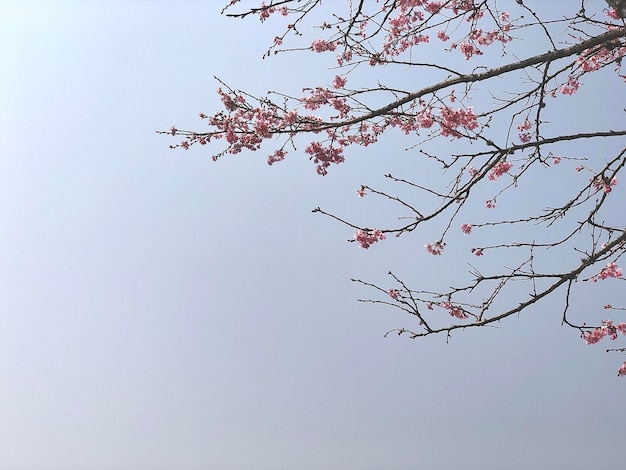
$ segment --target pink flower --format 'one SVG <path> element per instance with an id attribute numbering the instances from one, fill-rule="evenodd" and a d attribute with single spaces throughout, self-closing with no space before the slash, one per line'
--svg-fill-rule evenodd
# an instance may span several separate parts
<path id="1" fill-rule="evenodd" d="M 432 255 L 438 256 L 442 254 L 444 250 L 445 244 L 442 243 L 438 241 L 434 245 L 428 244 L 424 245 L 427 251 Z"/>
<path id="2" fill-rule="evenodd" d="M 558 165 L 561 161 L 561 158 L 562 157 L 558 156 L 553 159 L 553 163 L 554 165 Z"/>
<path id="3" fill-rule="evenodd" d="M 622 376 L 626 376 L 626 362 L 624 362 L 620 367 L 618 370 L 618 377 Z"/>
<path id="4" fill-rule="evenodd" d="M 448 302 L 442 302 L 440 305 L 442 308 L 447 309 L 450 315 L 459 319 L 465 319 L 469 317 L 469 316 L 461 307 L 455 306 Z"/>
<path id="5" fill-rule="evenodd" d="M 334 77 L 333 83 L 333 87 L 339 89 L 344 88 L 347 82 L 347 78 L 346 77 L 342 77 L 338 75 Z"/>
<path id="6" fill-rule="evenodd" d="M 479 248 L 474 248 L 473 250 L 472 248 L 472 253 L 476 256 L 483 256 L 483 250 Z"/>
<path id="7" fill-rule="evenodd" d="M 531 129 L 532 125 L 531 121 L 527 118 L 521 124 L 517 125 L 517 128 L 519 132 L 519 138 L 522 143 L 526 143 L 530 141 L 531 140 L 531 136 L 529 132 L 527 132 Z"/>
<path id="8" fill-rule="evenodd" d="M 374 230 L 368 231 L 359 230 L 355 233 L 354 238 L 359 244 L 362 248 L 367 249 L 373 244 L 386 238 L 382 231 L 375 229 Z"/>
<path id="9" fill-rule="evenodd" d="M 367 194 L 364 186 L 360 186 L 362 187 L 356 191 L 358 197 L 363 197 Z"/>
<path id="10" fill-rule="evenodd" d="M 560 92 L 565 95 L 572 95 L 577 92 L 580 85 L 577 79 L 573 78 L 574 77 L 569 77 L 566 85 L 564 85 L 560 88 Z"/>
<path id="11" fill-rule="evenodd" d="M 496 207 L 496 205 L 495 201 L 491 200 L 487 200 L 485 203 L 486 208 L 488 209 L 492 209 Z"/>
<path id="12" fill-rule="evenodd" d="M 441 41 L 445 41 L 444 42 L 449 40 L 449 36 L 443 31 L 439 31 L 437 32 L 437 36 Z"/>
<path id="13" fill-rule="evenodd" d="M 328 42 L 322 39 L 316 39 L 311 45 L 311 49 L 316 52 L 333 51 L 336 49 L 337 45 L 335 42 Z"/>
<path id="14" fill-rule="evenodd" d="M 387 293 L 392 299 L 397 300 L 400 294 L 399 290 L 395 289 L 388 289 Z"/>
<path id="15" fill-rule="evenodd" d="M 267 162 L 270 166 L 277 162 L 284 160 L 286 154 L 288 153 L 281 149 L 278 150 L 274 151 L 274 153 L 268 157 L 268 161 Z"/>
<path id="16" fill-rule="evenodd" d="M 441 135 L 444 137 L 450 136 L 461 139 L 462 135 L 457 128 L 462 127 L 468 130 L 473 130 L 479 127 L 477 119 L 472 107 L 464 109 L 453 110 L 452 108 L 446 106 L 440 109 L 441 122 L 439 122 L 441 129 Z"/>
<path id="17" fill-rule="evenodd" d="M 489 180 L 494 181 L 496 180 L 505 173 L 509 173 L 508 172 L 513 165 L 514 164 L 504 161 L 506 162 L 500 162 L 495 165 L 490 173 L 488 177 Z"/>
<path id="18" fill-rule="evenodd" d="M 626 323 L 621 323 L 616 326 L 613 324 L 611 320 L 603 320 L 600 327 L 593 329 L 582 334 L 582 337 L 586 344 L 596 344 L 606 336 L 608 335 L 611 340 L 616 340 L 619 333 L 626 336 Z"/>
<path id="19" fill-rule="evenodd" d="M 462 42 L 459 44 L 459 48 L 463 54 L 466 60 L 469 60 L 472 56 L 477 55 L 482 55 L 482 51 L 481 51 L 477 48 L 465 42 Z"/>
<path id="20" fill-rule="evenodd" d="M 610 277 L 617 278 L 622 278 L 622 270 L 613 261 L 605 266 L 600 272 L 597 276 L 601 279 L 604 280 Z"/>
<path id="21" fill-rule="evenodd" d="M 470 224 L 462 224 L 461 227 L 462 232 L 466 234 L 470 234 L 472 230 L 472 225 Z"/>

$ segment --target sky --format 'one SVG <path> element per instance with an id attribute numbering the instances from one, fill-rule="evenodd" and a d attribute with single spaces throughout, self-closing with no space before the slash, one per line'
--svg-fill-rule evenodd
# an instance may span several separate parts
<path id="1" fill-rule="evenodd" d="M 212 163 L 210 149 L 170 150 L 173 139 L 154 131 L 202 126 L 197 113 L 219 109 L 216 76 L 235 87 L 258 93 L 319 85 L 334 75 L 324 58 L 292 53 L 261 60 L 276 31 L 254 19 L 234 21 L 218 14 L 224 2 L 209 0 L 58 1 L 2 0 L 0 18 L 0 215 L 4 222 L 0 227 L 0 413 L 0 470 L 59 470 L 342 469 L 347 470 L 616 468 L 622 461 L 626 405 L 623 397 L 626 381 L 615 376 L 623 357 L 602 352 L 608 345 L 586 346 L 574 331 L 560 326 L 562 301 L 557 298 L 494 327 L 456 333 L 447 344 L 445 336 L 414 340 L 382 335 L 392 328 L 411 325 L 412 319 L 386 308 L 355 301 L 371 294 L 350 281 L 354 276 L 383 283 L 390 268 L 417 282 L 449 277 L 455 259 L 437 263 L 423 251 L 421 238 L 376 246 L 367 251 L 347 242 L 353 231 L 310 211 L 317 206 L 363 221 L 387 210 L 382 203 L 357 199 L 359 185 L 380 182 L 385 171 L 414 171 L 402 140 L 356 155 L 321 178 L 304 155 L 293 152 L 287 160 L 269 168 L 263 154 L 244 153 Z M 600 83 L 566 115 L 578 120 L 624 119 L 590 113 L 588 105 L 603 111 L 616 96 Z M 597 290 L 579 300 L 581 310 L 592 309 L 605 291 Z M 558 179 L 552 182 L 557 192 L 569 183 Z"/>

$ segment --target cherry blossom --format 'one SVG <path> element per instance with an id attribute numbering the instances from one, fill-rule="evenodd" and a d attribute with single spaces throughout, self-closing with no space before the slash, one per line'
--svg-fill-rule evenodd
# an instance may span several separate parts
<path id="1" fill-rule="evenodd" d="M 608 144 L 626 136 L 626 128 L 617 120 L 604 130 L 581 128 L 586 120 L 571 119 L 557 107 L 562 103 L 574 103 L 572 95 L 610 85 L 616 98 L 622 96 L 626 76 L 620 68 L 626 49 L 622 11 L 608 10 L 605 15 L 580 11 L 580 6 L 564 6 L 562 17 L 528 19 L 528 8 L 521 2 L 506 3 L 511 12 L 500 10 L 495 0 L 477 2 L 466 0 L 397 0 L 386 2 L 363 2 L 348 15 L 338 15 L 333 2 L 269 2 L 247 11 L 265 22 L 271 15 L 288 17 L 282 31 L 268 34 L 268 52 L 310 54 L 329 52 L 329 67 L 323 84 L 303 82 L 299 92 L 273 91 L 262 97 L 230 88 L 223 82 L 217 91 L 222 108 L 212 113 L 198 113 L 205 129 L 191 132 L 174 126 L 163 132 L 182 140 L 171 147 L 218 146 L 211 158 L 263 150 L 270 166 L 292 157 L 307 157 L 319 175 L 327 175 L 331 168 L 384 139 L 406 138 L 409 158 L 440 165 L 441 180 L 419 170 L 406 177 L 386 174 L 390 181 L 416 193 L 361 186 L 356 192 L 358 197 L 382 198 L 405 211 L 382 229 L 357 229 L 352 240 L 365 249 L 391 235 L 413 237 L 422 245 L 424 235 L 440 239 L 424 245 L 429 255 L 442 256 L 447 242 L 461 248 L 459 266 L 469 264 L 469 258 L 490 249 L 490 261 L 505 259 L 506 251 L 527 252 L 526 264 L 513 273 L 508 266 L 486 276 L 472 269 L 469 282 L 448 280 L 447 275 L 461 276 L 464 270 L 428 268 L 441 273 L 443 287 L 438 291 L 407 289 L 429 313 L 435 304 L 457 319 L 477 318 L 463 324 L 463 328 L 480 327 L 519 314 L 544 295 L 563 295 L 574 306 L 574 297 L 563 286 L 584 272 L 597 272 L 586 280 L 622 279 L 622 270 L 616 264 L 626 251 L 622 220 L 608 225 L 606 209 L 620 203 L 617 188 L 619 171 L 625 166 L 623 154 L 608 154 Z M 520 201 L 525 201 L 534 175 L 560 164 L 550 175 L 563 189 L 557 200 L 548 200 L 533 213 L 517 216 Z M 625 325 L 606 320 L 597 328 L 575 325 L 565 318 L 563 323 L 579 330 L 589 345 L 624 333 Z M 478 226 L 483 237 L 511 227 L 514 238 L 503 237 L 480 248 L 465 245 L 469 241 L 452 229 L 456 223 L 467 236 Z M 550 266 L 551 249 L 558 247 L 575 254 L 566 273 L 540 272 L 537 266 Z M 435 329 L 408 305 L 407 312 L 417 314 L 425 331 L 411 332 L 412 338 L 439 333 L 450 335 L 459 326 L 453 323 Z M 594 155 L 573 154 L 582 139 L 605 139 Z M 499 211 L 483 211 L 475 224 L 461 223 L 482 200 L 487 209 L 496 209 L 496 198 L 502 203 Z M 397 72 L 414 73 L 406 89 L 399 89 Z M 512 279 L 532 288 L 516 299 Z M 577 177 L 565 162 L 578 161 L 575 171 L 589 171 L 590 179 Z M 525 46 L 509 52 L 509 42 L 533 37 Z M 354 229 L 362 225 L 317 209 Z M 607 112 L 622 112 L 618 99 L 606 103 Z M 399 289 L 380 289 L 394 300 L 401 299 Z M 307 32 L 304 17 L 315 20 L 317 27 Z M 564 158 L 558 154 L 565 145 L 573 153 Z M 626 362 L 617 374 L 626 377 Z M 607 309 L 621 309 L 602 301 Z M 596 79 L 596 86 L 585 86 Z"/>
<path id="2" fill-rule="evenodd" d="M 432 244 L 426 244 L 424 245 L 428 253 L 429 253 L 436 256 L 442 255 L 445 247 L 445 244 L 439 241 L 431 245 Z"/>
<path id="3" fill-rule="evenodd" d="M 367 249 L 373 244 L 386 238 L 383 232 L 379 230 L 375 229 L 370 231 L 359 230 L 355 233 L 354 238 L 355 240 L 362 248 Z"/>
<path id="4" fill-rule="evenodd" d="M 494 181 L 498 179 L 501 176 L 506 173 L 512 168 L 513 164 L 505 161 L 506 162 L 500 162 L 494 166 L 488 177 L 489 180 Z"/>

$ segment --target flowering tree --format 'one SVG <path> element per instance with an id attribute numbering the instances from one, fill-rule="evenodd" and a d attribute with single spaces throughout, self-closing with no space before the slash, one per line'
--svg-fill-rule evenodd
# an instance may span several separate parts
<path id="1" fill-rule="evenodd" d="M 573 321 L 570 307 L 578 289 L 593 283 L 624 282 L 618 262 L 626 250 L 626 233 L 617 176 L 626 164 L 623 121 L 608 128 L 595 128 L 593 120 L 563 119 L 563 111 L 581 88 L 597 79 L 616 89 L 612 112 L 622 113 L 625 76 L 619 68 L 626 51 L 626 0 L 564 2 L 558 17 L 546 17 L 538 0 L 355 0 L 328 2 L 317 0 L 276 0 L 244 7 L 241 0 L 232 0 L 222 13 L 235 18 L 255 17 L 264 22 L 284 20 L 266 55 L 284 52 L 328 54 L 335 71 L 331 84 L 304 89 L 298 97 L 274 91 L 260 98 L 222 84 L 218 91 L 224 108 L 212 114 L 199 114 L 208 130 L 183 130 L 173 127 L 168 133 L 181 139 L 173 146 L 187 149 L 196 144 L 219 146 L 212 159 L 247 150 L 256 151 L 269 146 L 267 161 L 271 166 L 302 147 L 320 175 L 325 175 L 361 146 L 382 145 L 388 136 L 402 134 L 411 147 L 407 150 L 423 157 L 423 165 L 435 163 L 443 171 L 441 178 L 423 181 L 386 174 L 388 184 L 401 192 L 361 185 L 356 195 L 382 198 L 402 208 L 404 216 L 383 228 L 363 226 L 317 208 L 313 211 L 331 217 L 355 231 L 352 242 L 364 249 L 389 238 L 412 234 L 432 256 L 443 255 L 456 230 L 473 240 L 466 252 L 476 261 L 460 285 L 439 290 L 412 288 L 390 271 L 391 287 L 354 279 L 378 292 L 381 297 L 361 301 L 389 305 L 415 317 L 415 326 L 390 331 L 413 338 L 437 334 L 450 335 L 454 330 L 487 326 L 523 312 L 549 296 L 562 296 L 562 323 L 577 330 L 589 345 L 626 334 L 626 323 Z M 568 194 L 548 192 L 541 206 L 519 208 L 515 201 L 538 189 L 532 182 L 566 179 Z M 483 274 L 478 263 L 485 258 L 497 259 L 503 253 L 516 264 Z M 600 141 L 607 150 L 588 156 L 574 153 L 575 143 Z M 397 86 L 397 69 L 411 75 L 427 81 L 408 90 Z M 433 145 L 444 139 L 460 152 L 440 154 Z M 421 228 L 430 224 L 438 234 L 435 240 L 423 240 Z M 306 37 L 307 21 L 315 21 L 321 36 Z M 376 76 L 368 86 L 349 86 L 350 80 Z M 623 310 L 600 299 L 598 309 Z M 469 208 L 482 206 L 479 218 Z M 626 377 L 626 361 L 617 374 Z"/>

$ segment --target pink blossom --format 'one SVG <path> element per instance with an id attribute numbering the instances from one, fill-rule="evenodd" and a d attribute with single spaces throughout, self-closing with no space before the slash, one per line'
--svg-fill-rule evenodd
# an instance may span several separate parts
<path id="1" fill-rule="evenodd" d="M 311 49 L 316 52 L 333 51 L 335 50 L 337 46 L 337 42 L 328 42 L 322 39 L 316 39 L 311 45 Z"/>
<path id="2" fill-rule="evenodd" d="M 259 14 L 261 22 L 270 17 L 270 15 L 276 11 L 277 10 L 273 7 L 267 7 L 265 2 L 261 3 Z"/>
<path id="3" fill-rule="evenodd" d="M 604 280 L 610 277 L 617 278 L 622 278 L 622 270 L 614 262 L 610 262 L 603 268 L 597 276 L 601 279 Z"/>
<path id="4" fill-rule="evenodd" d="M 344 160 L 342 147 L 334 147 L 333 145 L 325 146 L 319 142 L 311 142 L 305 149 L 305 153 L 311 156 L 311 160 L 317 165 L 317 173 L 321 175 L 327 174 L 327 169 L 332 163 L 337 164 L 342 163 Z"/>
<path id="5" fill-rule="evenodd" d="M 438 31 L 437 33 L 437 37 L 442 41 L 447 41 L 450 39 L 448 35 L 443 31 Z"/>
<path id="6" fill-rule="evenodd" d="M 444 250 L 445 246 L 446 245 L 438 241 L 434 245 L 428 244 L 424 245 L 427 251 L 432 255 L 438 256 L 442 254 Z"/>
<path id="7" fill-rule="evenodd" d="M 531 140 L 531 136 L 529 132 L 527 132 L 531 129 L 532 125 L 531 121 L 527 118 L 521 124 L 517 125 L 517 129 L 519 132 L 519 136 L 520 140 L 522 143 L 526 143 L 530 141 Z"/>
<path id="8" fill-rule="evenodd" d="M 626 362 L 624 362 L 620 367 L 618 370 L 618 377 L 622 376 L 626 376 Z"/>
<path id="9" fill-rule="evenodd" d="M 399 290 L 391 288 L 387 290 L 387 292 L 390 297 L 395 300 L 397 300 L 400 294 Z"/>
<path id="10" fill-rule="evenodd" d="M 560 92 L 565 95 L 572 95 L 578 91 L 580 85 L 577 79 L 573 77 L 569 76 L 567 84 L 566 84 L 560 87 Z"/>
<path id="11" fill-rule="evenodd" d="M 473 250 L 472 248 L 472 253 L 476 256 L 483 256 L 483 250 L 479 248 L 474 248 Z"/>
<path id="12" fill-rule="evenodd" d="M 470 234 L 472 230 L 472 225 L 470 224 L 462 224 L 461 227 L 462 232 L 466 234 Z"/>
<path id="13" fill-rule="evenodd" d="M 356 191 L 358 197 L 363 197 L 367 194 L 366 192 L 366 188 L 364 186 L 360 186 L 362 187 Z"/>
<path id="14" fill-rule="evenodd" d="M 442 302 L 440 305 L 442 308 L 447 309 L 450 315 L 459 319 L 465 319 L 469 317 L 469 316 L 461 307 L 455 306 L 448 302 Z"/>
<path id="15" fill-rule="evenodd" d="M 270 166 L 277 162 L 284 160 L 285 156 L 288 153 L 283 150 L 284 149 L 281 149 L 274 151 L 274 153 L 269 156 L 267 162 Z"/>
<path id="16" fill-rule="evenodd" d="M 583 340 L 588 344 L 595 344 L 607 336 L 612 340 L 616 340 L 619 333 L 626 336 L 626 323 L 621 323 L 615 326 L 611 320 L 603 320 L 600 327 L 584 332 L 582 335 Z"/>
<path id="17" fill-rule="evenodd" d="M 482 52 L 477 48 L 470 44 L 465 42 L 462 42 L 459 44 L 459 48 L 463 54 L 466 60 L 469 60 L 472 56 L 477 55 L 482 55 Z"/>
<path id="18" fill-rule="evenodd" d="M 342 53 L 342 54 L 337 57 L 337 62 L 339 66 L 343 66 L 345 62 L 350 62 L 352 59 L 353 55 L 352 50 L 348 49 Z"/>
<path id="19" fill-rule="evenodd" d="M 588 49 L 582 52 L 578 58 L 577 62 L 581 67 L 583 71 L 588 72 L 599 70 L 603 66 L 612 62 L 617 61 L 623 57 L 626 53 L 626 47 L 605 47 L 600 49 Z M 626 5 L 624 8 L 626 14 Z"/>
<path id="20" fill-rule="evenodd" d="M 472 177 L 477 175 L 479 171 L 474 167 L 473 166 L 468 169 L 469 174 L 472 176 Z"/>
<path id="21" fill-rule="evenodd" d="M 376 229 L 368 231 L 359 230 L 355 233 L 354 238 L 359 244 L 362 248 L 367 249 L 373 244 L 386 238 L 384 234 L 379 230 Z"/>
<path id="22" fill-rule="evenodd" d="M 603 190 L 607 194 L 612 191 L 612 186 L 616 186 L 619 180 L 615 177 L 610 179 L 601 175 L 598 175 L 592 179 L 593 186 L 596 191 Z"/>
<path id="23" fill-rule="evenodd" d="M 496 207 L 496 204 L 494 200 L 488 200 L 484 202 L 487 209 L 492 209 Z"/>
<path id="24" fill-rule="evenodd" d="M 425 5 L 425 10 L 429 12 L 430 13 L 434 14 L 440 11 L 442 7 L 442 3 L 440 2 L 431 1 Z"/>
<path id="25" fill-rule="evenodd" d="M 495 165 L 490 173 L 488 177 L 489 180 L 494 181 L 496 180 L 505 173 L 509 173 L 508 172 L 513 165 L 514 164 L 504 161 L 506 162 L 500 162 Z"/>
<path id="26" fill-rule="evenodd" d="M 469 130 L 473 130 L 479 127 L 476 116 L 473 111 L 472 106 L 465 109 L 454 110 L 447 106 L 440 109 L 440 115 L 442 120 L 440 123 L 442 137 L 451 136 L 458 138 L 463 137 L 458 130 L 459 126 Z"/>
<path id="27" fill-rule="evenodd" d="M 562 157 L 558 156 L 553 159 L 553 163 L 554 165 L 558 165 L 561 161 L 561 158 Z"/>
<path id="28" fill-rule="evenodd" d="M 340 76 L 336 75 L 333 81 L 333 87 L 339 89 L 344 88 L 347 82 L 347 78 L 345 77 Z"/>

